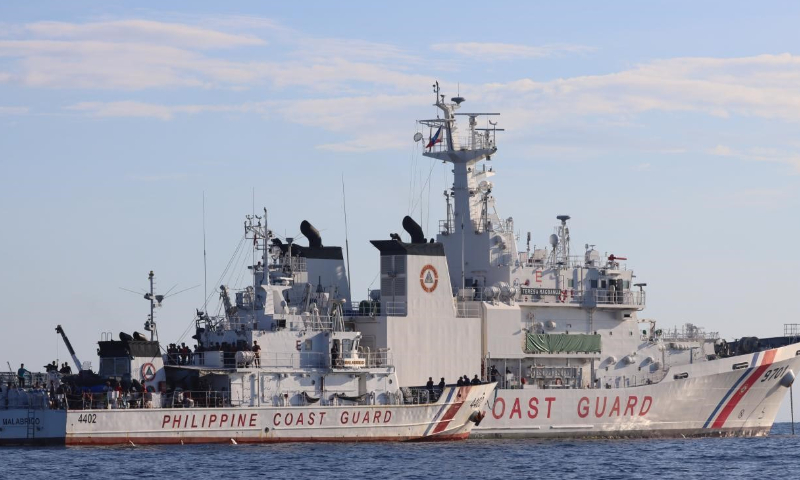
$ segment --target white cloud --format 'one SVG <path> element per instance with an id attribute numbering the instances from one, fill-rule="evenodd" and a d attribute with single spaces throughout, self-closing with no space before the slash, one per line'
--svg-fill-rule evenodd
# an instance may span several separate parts
<path id="1" fill-rule="evenodd" d="M 0 42 L 0 57 L 21 58 L 18 67 L 19 72 L 10 74 L 6 81 L 15 81 L 31 87 L 114 89 L 130 90 L 159 87 L 207 87 L 217 85 L 247 84 L 256 78 L 256 73 L 245 65 L 224 60 L 207 57 L 197 53 L 173 47 L 130 43 L 112 43 L 92 41 L 11 40 Z"/>
<path id="2" fill-rule="evenodd" d="M 501 43 L 464 42 L 460 43 L 445 43 L 433 44 L 430 48 L 435 51 L 449 53 L 485 61 L 508 60 L 550 57 L 570 53 L 586 53 L 594 51 L 594 48 L 580 45 L 553 44 L 549 45 L 535 46 Z"/>
<path id="3" fill-rule="evenodd" d="M 284 99 L 287 91 L 300 91 L 298 96 L 312 99 L 208 105 L 203 104 L 171 105 L 145 101 L 78 102 L 66 109 L 98 117 L 138 117 L 164 120 L 205 112 L 255 113 L 276 112 L 288 121 L 343 134 L 341 141 L 319 145 L 326 150 L 357 151 L 404 146 L 411 117 L 430 101 L 428 86 L 448 54 L 519 60 L 570 53 L 585 53 L 592 48 L 576 45 L 529 46 L 499 43 L 442 43 L 431 46 L 437 54 L 422 59 L 396 45 L 345 38 L 322 38 L 281 26 L 269 18 L 245 17 L 198 17 L 191 21 L 122 20 L 86 23 L 40 22 L 10 28 L 0 40 L 0 56 L 3 60 L 0 83 L 16 83 L 35 88 L 72 88 L 122 91 L 177 88 L 251 90 L 270 86 Z M 615 73 L 569 77 L 543 81 L 527 77 L 504 83 L 460 84 L 467 97 L 502 112 L 501 125 L 509 129 L 504 138 L 529 144 L 543 143 L 535 135 L 546 127 L 552 132 L 574 132 L 546 141 L 550 148 L 587 146 L 586 133 L 594 133 L 597 148 L 679 153 L 703 150 L 703 145 L 684 145 L 684 139 L 638 135 L 647 125 L 646 112 L 705 115 L 719 119 L 746 117 L 788 122 L 800 122 L 800 58 L 789 54 L 731 58 L 678 58 L 649 61 Z M 765 151 L 744 147 L 739 152 L 725 151 L 723 146 L 710 153 L 797 166 L 795 148 L 778 145 L 780 151 Z M 219 49 L 245 48 L 246 55 L 219 55 Z M 710 136 L 704 141 L 725 143 L 726 139 Z"/>
<path id="4" fill-rule="evenodd" d="M 706 152 L 712 155 L 737 158 L 742 160 L 751 161 L 766 162 L 782 164 L 789 166 L 793 174 L 800 174 L 800 153 L 783 151 L 775 148 L 753 147 L 745 149 L 736 149 L 722 145 L 718 145 Z"/>
<path id="5" fill-rule="evenodd" d="M 383 150 L 390 150 L 409 146 L 410 142 L 401 135 L 397 135 L 395 131 L 391 133 L 375 134 L 360 136 L 356 138 L 336 143 L 329 143 L 316 146 L 317 149 L 338 152 L 347 152 L 362 153 Z"/>
<path id="6" fill-rule="evenodd" d="M 186 173 L 169 173 L 167 174 L 155 174 L 149 175 L 135 174 L 131 174 L 127 175 L 128 179 L 133 181 L 150 182 L 154 182 L 175 181 L 184 180 L 190 177 L 190 175 Z"/>
<path id="7" fill-rule="evenodd" d="M 723 156 L 731 156 L 735 155 L 734 151 L 730 147 L 722 145 L 717 145 L 717 146 L 709 150 L 706 152 L 712 155 Z"/>
<path id="8" fill-rule="evenodd" d="M 282 102 L 278 110 L 288 121 L 309 126 L 320 127 L 330 131 L 349 131 L 354 132 L 370 127 L 380 129 L 394 124 L 396 120 L 404 124 L 408 123 L 407 119 L 398 114 L 399 110 L 412 106 L 423 105 L 431 99 L 427 96 L 415 95 L 376 95 L 372 96 L 358 96 L 322 99 L 316 99 Z"/>
<path id="9" fill-rule="evenodd" d="M 178 23 L 168 23 L 145 20 L 133 19 L 80 24 L 50 21 L 33 23 L 25 25 L 25 30 L 36 37 L 75 40 L 92 40 L 101 39 L 105 42 L 111 43 L 128 42 L 187 47 L 195 49 L 218 48 L 228 48 L 244 46 L 259 46 L 267 44 L 264 40 L 251 35 L 234 34 Z"/>
<path id="10" fill-rule="evenodd" d="M 29 107 L 7 106 L 0 106 L 0 115 L 21 115 L 25 114 L 29 112 Z"/>
<path id="11" fill-rule="evenodd" d="M 649 111 L 680 112 L 697 112 L 722 118 L 737 115 L 800 121 L 800 91 L 796 87 L 800 79 L 800 58 L 787 54 L 726 59 L 712 58 L 680 58 L 654 61 L 612 74 L 583 76 L 540 82 L 524 79 L 504 84 L 491 84 L 481 88 L 492 98 L 530 105 L 524 121 L 549 122 L 556 118 L 573 118 L 588 115 L 627 117 Z"/>
<path id="12" fill-rule="evenodd" d="M 162 120 L 169 120 L 178 114 L 198 114 L 206 112 L 221 113 L 266 113 L 267 103 L 251 103 L 236 105 L 163 105 L 133 101 L 117 101 L 115 102 L 83 102 L 65 107 L 67 110 L 84 113 L 91 116 L 100 117 L 132 117 L 155 118 Z"/>
<path id="13" fill-rule="evenodd" d="M 417 58 L 392 45 L 351 39 L 318 38 L 275 27 L 268 28 L 277 44 L 248 55 L 247 60 L 234 60 L 208 54 L 210 49 L 258 46 L 266 45 L 266 40 L 247 34 L 232 34 L 205 27 L 140 20 L 126 20 L 83 24 L 56 22 L 42 22 L 26 25 L 22 32 L 0 41 L 0 56 L 9 58 L 5 72 L 0 72 L 0 83 L 12 82 L 31 87 L 132 90 L 181 87 L 243 89 L 267 83 L 279 88 L 300 86 L 327 92 L 353 92 L 355 82 L 363 86 L 380 85 L 384 88 L 413 89 L 429 83 L 431 77 L 404 72 L 408 65 L 419 63 Z M 265 20 L 244 18 L 221 22 L 227 24 Z"/>
<path id="14" fill-rule="evenodd" d="M 776 208 L 785 204 L 791 197 L 785 190 L 773 188 L 757 188 L 743 190 L 732 194 L 727 197 L 727 202 L 735 206 L 741 207 Z"/>

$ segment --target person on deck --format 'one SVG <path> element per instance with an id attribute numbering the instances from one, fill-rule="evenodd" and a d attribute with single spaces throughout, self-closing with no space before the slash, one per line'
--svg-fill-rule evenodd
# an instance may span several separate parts
<path id="1" fill-rule="evenodd" d="M 24 364 L 21 364 L 20 368 L 18 370 L 17 375 L 19 387 L 24 387 L 25 385 L 25 374 L 30 372 L 24 368 Z"/>
<path id="2" fill-rule="evenodd" d="M 438 385 L 438 388 L 440 393 L 443 392 L 444 389 L 446 385 L 445 378 L 443 377 L 441 377 L 441 379 Z"/>
<path id="3" fill-rule="evenodd" d="M 471 381 L 471 385 L 481 385 L 482 382 L 481 381 L 478 377 L 477 373 Z"/>
<path id="4" fill-rule="evenodd" d="M 426 387 L 428 391 L 431 398 L 433 397 L 434 391 L 434 383 L 431 376 L 429 379 L 426 384 Z"/>
<path id="5" fill-rule="evenodd" d="M 253 343 L 252 351 L 254 354 L 254 364 L 256 367 L 260 367 L 260 352 L 261 348 L 258 344 L 256 340 Z"/>

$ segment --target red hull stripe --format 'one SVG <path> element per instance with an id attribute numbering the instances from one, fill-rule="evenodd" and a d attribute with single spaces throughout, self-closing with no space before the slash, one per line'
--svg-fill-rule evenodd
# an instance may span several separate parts
<path id="1" fill-rule="evenodd" d="M 437 423 L 437 421 L 442 414 L 445 409 L 452 398 L 455 391 L 456 391 L 456 387 L 449 387 L 448 395 L 445 401 L 435 415 L 433 420 L 424 433 L 424 436 L 428 436 L 433 428 Z"/>
<path id="2" fill-rule="evenodd" d="M 463 405 L 470 387 L 460 387 L 458 396 L 457 398 L 463 400 L 458 400 L 452 405 L 448 409 L 432 432 L 434 435 L 439 433 L 446 429 L 450 422 L 452 420 Z"/>
<path id="3" fill-rule="evenodd" d="M 771 365 L 778 350 L 773 349 L 765 352 L 762 363 L 735 392 L 712 425 L 712 428 L 722 428 L 730 414 L 731 414 L 741 400 L 747 393 L 753 385 Z"/>
<path id="4" fill-rule="evenodd" d="M 353 437 L 320 437 L 298 438 L 252 437 L 242 437 L 232 438 L 238 443 L 328 443 L 335 442 L 339 443 L 388 442 L 435 441 L 466 440 L 469 436 L 469 432 L 431 437 L 413 436 Z M 67 446 L 84 445 L 129 445 L 133 443 L 137 445 L 182 444 L 220 444 L 231 443 L 231 438 L 209 437 L 141 437 L 132 436 L 128 437 L 68 437 L 65 442 Z"/>

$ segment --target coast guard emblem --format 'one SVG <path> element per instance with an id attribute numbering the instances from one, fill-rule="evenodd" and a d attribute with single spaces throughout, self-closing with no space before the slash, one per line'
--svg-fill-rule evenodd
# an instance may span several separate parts
<path id="1" fill-rule="evenodd" d="M 152 381 L 155 377 L 156 372 L 155 367 L 152 363 L 145 363 L 141 368 L 141 374 L 142 378 L 146 381 Z"/>
<path id="2" fill-rule="evenodd" d="M 428 293 L 432 292 L 437 288 L 438 284 L 438 273 L 434 266 L 428 264 L 423 267 L 420 274 L 420 283 L 423 290 Z"/>

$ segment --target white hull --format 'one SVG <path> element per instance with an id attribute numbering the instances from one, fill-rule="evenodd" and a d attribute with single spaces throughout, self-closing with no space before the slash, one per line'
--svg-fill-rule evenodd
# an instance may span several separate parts
<path id="1" fill-rule="evenodd" d="M 188 408 L 68 411 L 67 420 L 66 445 L 72 445 L 215 443 L 259 443 L 290 442 L 452 440 L 467 438 L 474 424 L 470 419 L 473 414 L 482 410 L 491 394 L 494 384 L 465 387 L 447 387 L 439 402 L 432 404 L 410 405 L 330 406 L 225 408 Z"/>
<path id="2" fill-rule="evenodd" d="M 665 379 L 656 384 L 627 388 L 605 389 L 499 389 L 496 396 L 488 402 L 485 420 L 471 433 L 474 438 L 546 437 L 588 438 L 593 437 L 717 436 L 756 436 L 768 434 L 788 389 L 781 385 L 781 379 L 790 372 L 795 373 L 800 369 L 800 343 L 767 351 L 673 368 Z M 674 375 L 688 373 L 688 378 L 675 379 Z"/>
<path id="3" fill-rule="evenodd" d="M 494 387 L 493 383 L 479 386 L 448 387 L 438 402 L 433 404 L 401 405 L 273 407 L 225 408 L 182 408 L 83 410 L 40 410 L 35 412 L 39 419 L 34 421 L 40 428 L 32 438 L 27 427 L 28 409 L 0 410 L 0 423 L 16 422 L 18 426 L 0 431 L 0 444 L 53 444 L 82 445 L 216 443 L 258 443 L 324 441 L 375 441 L 454 440 L 467 438 L 474 424 L 470 417 L 484 409 Z"/>

